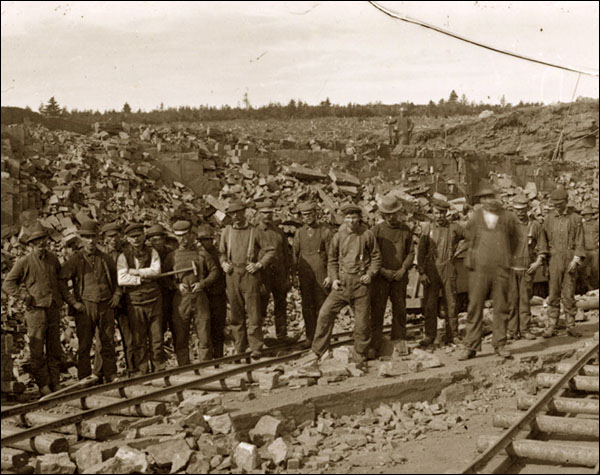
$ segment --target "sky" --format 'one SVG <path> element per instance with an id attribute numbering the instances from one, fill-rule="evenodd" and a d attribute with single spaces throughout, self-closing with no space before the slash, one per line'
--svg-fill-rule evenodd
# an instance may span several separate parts
<path id="1" fill-rule="evenodd" d="M 509 103 L 571 101 L 579 74 L 520 60 L 476 47 L 425 28 L 389 18 L 367 2 L 36 2 L 1 1 L 1 105 L 37 108 L 53 95 L 61 106 L 71 109 L 120 110 L 126 101 L 134 109 L 150 110 L 159 106 L 240 105 L 246 93 L 252 107 L 274 102 L 287 103 L 294 98 L 316 105 L 327 98 L 336 104 L 379 102 L 391 104 L 407 101 L 419 104 L 448 97 L 452 90 L 476 102 L 498 103 L 503 95 Z M 599 65 L 599 2 L 404 2 L 382 1 L 384 7 L 489 45 L 546 61 L 597 72 Z M 598 77 L 581 75 L 574 96 L 599 98 Z"/>

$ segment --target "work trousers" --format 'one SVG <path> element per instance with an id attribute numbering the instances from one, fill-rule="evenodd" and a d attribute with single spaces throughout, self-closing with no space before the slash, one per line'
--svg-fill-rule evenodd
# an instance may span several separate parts
<path id="1" fill-rule="evenodd" d="M 437 319 L 442 313 L 446 323 L 445 329 L 446 333 L 445 337 L 446 343 L 451 343 L 459 336 L 458 327 L 458 320 L 456 310 L 457 289 L 456 284 L 456 276 L 453 274 L 447 276 L 441 275 L 437 272 L 428 273 L 430 284 L 424 287 L 424 323 L 425 337 L 429 338 L 434 341 L 437 335 Z"/>
<path id="2" fill-rule="evenodd" d="M 354 313 L 354 348 L 356 353 L 365 357 L 370 344 L 371 335 L 370 314 L 370 286 L 360 283 L 358 274 L 346 274 L 340 273 L 340 280 L 343 287 L 339 290 L 332 289 L 319 312 L 316 330 L 312 345 L 312 351 L 321 357 L 328 350 L 336 316 L 346 305 L 350 305 Z"/>
<path id="3" fill-rule="evenodd" d="M 600 288 L 599 287 L 599 253 L 598 249 L 594 250 L 586 251 L 586 255 L 581 274 L 581 278 L 583 279 L 584 283 L 584 289 L 588 291 Z"/>
<path id="4" fill-rule="evenodd" d="M 392 312 L 392 323 L 391 336 L 392 340 L 401 339 L 406 339 L 406 299 L 408 278 L 406 277 L 399 281 L 389 281 L 379 274 L 373 280 L 371 286 L 371 300 L 370 305 L 371 309 L 371 346 L 377 351 L 379 350 L 382 342 L 384 316 L 388 300 L 391 300 Z"/>
<path id="5" fill-rule="evenodd" d="M 303 272 L 299 270 L 298 275 L 301 300 L 302 313 L 305 325 L 306 340 L 310 343 L 313 341 L 317 323 L 318 313 L 327 297 L 327 293 L 317 280 L 314 273 L 309 271 Z"/>
<path id="6" fill-rule="evenodd" d="M 172 290 L 161 286 L 162 304 L 162 322 L 163 335 L 168 330 L 170 331 L 173 339 L 174 339 L 173 312 L 174 308 L 173 300 L 174 298 L 174 294 Z"/>
<path id="7" fill-rule="evenodd" d="M 560 312 L 560 305 L 562 300 L 563 309 L 565 316 L 567 328 L 575 326 L 576 305 L 575 298 L 575 287 L 577 275 L 577 270 L 571 273 L 567 272 L 568 266 L 572 259 L 572 256 L 561 254 L 557 254 L 550 257 L 549 270 L 549 293 L 547 301 L 548 305 L 547 315 L 551 326 L 555 327 L 558 323 Z"/>
<path id="8" fill-rule="evenodd" d="M 279 276 L 279 279 L 271 275 L 263 278 L 264 289 L 261 295 L 261 317 L 265 319 L 270 295 L 273 295 L 274 309 L 274 320 L 277 339 L 281 339 L 287 336 L 287 293 L 288 289 L 286 287 L 287 281 L 285 276 Z"/>
<path id="9" fill-rule="evenodd" d="M 132 373 L 136 371 L 136 368 L 134 358 L 134 350 L 133 335 L 129 321 L 129 316 L 127 310 L 120 305 L 112 311 L 115 316 L 116 325 L 120 333 L 126 365 L 128 373 Z M 92 373 L 96 375 L 103 375 L 103 367 L 101 343 L 98 338 L 95 345 L 95 354 Z"/>
<path id="10" fill-rule="evenodd" d="M 105 301 L 96 303 L 84 300 L 85 311 L 76 313 L 76 328 L 79 346 L 77 367 L 79 380 L 92 374 L 90 352 L 95 336 L 96 342 L 95 351 L 99 356 L 100 363 L 97 367 L 94 361 L 94 374 L 100 376 L 100 372 L 109 381 L 117 372 L 114 338 L 115 329 L 114 312 L 110 305 L 110 299 Z"/>
<path id="11" fill-rule="evenodd" d="M 60 316 L 58 307 L 53 305 L 47 308 L 39 307 L 32 307 L 26 312 L 25 316 L 29 341 L 31 374 L 40 388 L 49 385 L 58 386 L 60 381 L 60 364 L 62 351 L 60 340 Z"/>
<path id="12" fill-rule="evenodd" d="M 218 294 L 207 294 L 208 298 L 210 314 L 210 323 L 213 358 L 219 358 L 223 357 L 224 351 L 224 347 L 226 319 L 227 298 L 225 293 L 220 293 Z"/>
<path id="13" fill-rule="evenodd" d="M 164 368 L 165 362 L 163 347 L 162 318 L 162 304 L 160 296 L 157 300 L 151 303 L 139 305 L 128 304 L 128 311 L 129 321 L 133 335 L 133 351 L 134 363 L 136 370 L 142 373 L 147 373 L 151 372 L 150 359 L 155 370 L 160 370 Z"/>
<path id="14" fill-rule="evenodd" d="M 475 351 L 480 351 L 483 334 L 483 312 L 485 301 L 491 293 L 493 303 L 492 344 L 494 348 L 502 348 L 506 343 L 506 331 L 508 316 L 508 291 L 509 269 L 498 267 L 481 267 L 469 272 L 469 301 L 467 313 L 466 335 L 464 342 L 465 348 Z"/>
<path id="15" fill-rule="evenodd" d="M 189 349 L 189 342 L 190 326 L 193 324 L 198 340 L 198 352 L 200 361 L 205 361 L 211 359 L 212 355 L 210 316 L 209 302 L 205 292 L 188 293 L 183 294 L 179 291 L 175 293 L 173 300 L 173 316 L 174 342 L 175 352 L 179 366 L 183 366 L 190 363 Z"/>
<path id="16" fill-rule="evenodd" d="M 232 273 L 226 275 L 227 295 L 229 301 L 231 314 L 231 326 L 236 354 L 245 352 L 249 344 L 251 351 L 259 351 L 263 349 L 263 340 L 261 310 L 260 289 L 260 279 L 258 274 L 250 274 L 242 267 L 235 266 Z"/>
<path id="17" fill-rule="evenodd" d="M 529 275 L 526 270 L 517 270 L 511 269 L 510 273 L 509 288 L 509 314 L 507 328 L 508 332 L 514 336 L 528 332 L 531 319 L 530 302 L 533 295 L 533 275 Z"/>

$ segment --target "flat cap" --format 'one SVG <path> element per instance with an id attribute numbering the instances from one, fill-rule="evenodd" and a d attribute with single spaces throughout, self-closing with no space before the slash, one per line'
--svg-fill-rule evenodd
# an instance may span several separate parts
<path id="1" fill-rule="evenodd" d="M 203 224 L 198 227 L 197 235 L 199 239 L 212 239 L 214 234 L 212 229 L 210 225 L 206 224 Z"/>
<path id="2" fill-rule="evenodd" d="M 450 204 L 446 201 L 439 199 L 433 199 L 432 201 L 432 205 L 437 209 L 444 211 L 448 210 L 450 208 Z"/>
<path id="3" fill-rule="evenodd" d="M 84 221 L 83 221 L 78 231 L 80 236 L 96 236 L 98 233 L 98 227 L 96 222 L 92 220 L 86 220 Z"/>
<path id="4" fill-rule="evenodd" d="M 594 209 L 589 206 L 587 206 L 581 211 L 581 215 L 592 215 L 596 213 L 596 211 L 594 211 Z"/>
<path id="5" fill-rule="evenodd" d="M 526 196 L 522 195 L 518 195 L 513 198 L 512 203 L 512 207 L 516 209 L 522 209 L 528 207 L 529 203 L 529 199 Z"/>
<path id="6" fill-rule="evenodd" d="M 298 207 L 299 212 L 302 213 L 308 213 L 313 211 L 317 208 L 315 203 L 313 202 L 302 202 Z"/>
<path id="7" fill-rule="evenodd" d="M 159 224 L 157 224 L 150 227 L 147 233 L 147 237 L 150 238 L 154 236 L 162 235 L 166 235 L 167 233 L 163 226 Z"/>
<path id="8" fill-rule="evenodd" d="M 263 201 L 256 204 L 256 208 L 260 211 L 266 211 L 264 212 L 273 211 L 275 207 L 275 203 L 271 199 L 267 199 Z"/>
<path id="9" fill-rule="evenodd" d="M 497 194 L 496 193 L 496 191 L 489 185 L 482 185 L 477 191 L 474 195 L 476 197 L 488 196 Z"/>
<path id="10" fill-rule="evenodd" d="M 173 226 L 173 231 L 176 236 L 180 236 L 185 234 L 189 232 L 191 228 L 191 223 L 188 221 L 182 220 L 178 220 Z"/>
<path id="11" fill-rule="evenodd" d="M 130 223 L 125 229 L 125 234 L 128 235 L 136 234 L 141 233 L 143 234 L 144 230 L 144 227 L 142 223 Z"/>
<path id="12" fill-rule="evenodd" d="M 106 234 L 108 236 L 113 236 L 119 234 L 120 230 L 120 226 L 116 221 L 114 222 L 108 223 L 102 226 L 101 228 L 101 232 L 102 234 Z"/>
<path id="13" fill-rule="evenodd" d="M 346 203 L 341 207 L 341 211 L 344 216 L 353 213 L 362 214 L 362 209 L 361 211 L 360 207 L 353 203 Z"/>
<path id="14" fill-rule="evenodd" d="M 27 240 L 27 244 L 37 239 L 43 238 L 48 236 L 48 230 L 38 221 L 36 221 L 30 229 L 30 233 Z"/>
<path id="15" fill-rule="evenodd" d="M 231 213 L 242 210 L 246 209 L 246 205 L 243 201 L 239 200 L 232 200 L 229 204 L 227 209 L 227 213 Z"/>
<path id="16" fill-rule="evenodd" d="M 568 193 L 562 188 L 557 188 L 549 196 L 552 201 L 563 201 L 568 200 Z"/>

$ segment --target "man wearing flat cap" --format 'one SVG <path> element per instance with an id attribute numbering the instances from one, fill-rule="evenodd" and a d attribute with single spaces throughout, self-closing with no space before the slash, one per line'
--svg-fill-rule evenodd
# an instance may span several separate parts
<path id="1" fill-rule="evenodd" d="M 319 360 L 329 348 L 336 316 L 347 304 L 352 307 L 355 319 L 354 328 L 354 345 L 353 358 L 360 370 L 367 371 L 367 358 L 371 335 L 370 312 L 371 284 L 373 277 L 378 273 L 381 266 L 381 255 L 374 235 L 361 221 L 361 209 L 351 202 L 342 206 L 341 210 L 345 220 L 333 238 L 329 248 L 328 265 L 328 274 L 332 284 L 332 289 L 319 312 L 316 330 L 312 345 L 312 351 L 315 356 L 313 363 L 300 370 L 308 376 L 318 376 L 320 372 L 318 365 Z"/>
<path id="2" fill-rule="evenodd" d="M 176 239 L 168 237 L 167 232 L 163 226 L 159 224 L 155 224 L 148 229 L 146 236 L 152 247 L 158 252 L 161 262 L 164 263 L 168 255 L 178 247 L 178 243 Z M 171 287 L 171 279 L 168 277 L 161 277 L 157 281 L 161 289 L 162 301 L 162 310 L 163 334 L 169 329 L 173 338 L 174 336 L 174 331 L 172 318 L 173 302 L 173 290 Z"/>
<path id="3" fill-rule="evenodd" d="M 117 325 L 121 338 L 127 371 L 129 373 L 135 372 L 134 353 L 133 332 L 130 326 L 125 299 L 121 298 L 119 305 L 113 309 Z M 121 226 L 116 222 L 110 222 L 101 227 L 101 232 L 103 240 L 103 245 L 100 249 L 112 258 L 116 265 L 119 256 L 124 249 L 128 244 L 124 242 L 121 236 L 122 231 Z M 94 359 L 93 373 L 99 373 L 102 362 L 100 352 L 97 352 Z M 123 294 L 123 288 L 120 293 Z"/>
<path id="4" fill-rule="evenodd" d="M 553 208 L 545 218 L 543 226 L 546 239 L 542 246 L 544 253 L 550 255 L 549 267 L 548 326 L 542 336 L 549 338 L 555 335 L 560 313 L 560 305 L 562 301 L 566 320 L 567 332 L 570 336 L 577 337 L 582 335 L 575 329 L 576 306 L 575 301 L 575 287 L 578 269 L 585 257 L 585 240 L 582 219 L 578 214 L 568 209 L 568 193 L 562 188 L 558 188 L 549 195 Z"/>
<path id="5" fill-rule="evenodd" d="M 540 247 L 544 240 L 541 224 L 534 218 L 528 216 L 529 206 L 529 199 L 523 195 L 516 195 L 512 201 L 512 207 L 518 219 L 517 226 L 518 233 L 516 250 L 512 260 L 509 282 L 509 316 L 507 330 L 507 336 L 509 340 L 522 338 L 533 341 L 536 337 L 530 331 L 531 314 L 530 307 L 530 301 L 533 295 L 533 281 L 538 268 L 542 266 L 545 256 Z"/>
<path id="6" fill-rule="evenodd" d="M 48 231 L 37 221 L 30 230 L 27 242 L 30 250 L 29 254 L 18 259 L 4 280 L 2 287 L 3 291 L 10 295 L 22 297 L 27 307 L 25 318 L 29 342 L 31 372 L 42 396 L 49 394 L 60 388 L 60 365 L 61 357 L 60 328 L 60 308 L 63 303 L 62 297 L 58 286 L 58 277 L 61 267 L 57 256 L 48 250 Z M 24 291 L 19 288 L 22 283 L 25 287 Z"/>
<path id="7" fill-rule="evenodd" d="M 583 223 L 583 227 L 585 246 L 585 251 L 586 255 L 580 275 L 582 281 L 582 290 L 586 292 L 592 290 L 597 289 L 599 284 L 599 231 L 598 210 L 587 205 L 581 212 Z"/>
<path id="8" fill-rule="evenodd" d="M 101 357 L 101 366 L 95 368 L 95 375 L 104 378 L 105 382 L 111 382 L 117 373 L 116 357 L 114 344 L 115 324 L 114 310 L 120 303 L 122 290 L 117 284 L 116 265 L 110 256 L 98 249 L 98 231 L 96 222 L 90 220 L 82 223 L 78 233 L 82 246 L 63 266 L 59 275 L 59 287 L 64 300 L 76 310 L 75 320 L 78 342 L 78 358 L 77 367 L 79 380 L 83 379 L 92 373 L 90 354 L 94 338 L 96 334 L 96 351 Z M 69 291 L 68 284 L 70 280 L 73 285 L 73 292 Z"/>
<path id="9" fill-rule="evenodd" d="M 163 348 L 162 315 L 162 308 L 160 287 L 155 278 L 161 271 L 161 264 L 158 252 L 145 244 L 145 234 L 143 225 L 139 223 L 130 223 L 125 230 L 126 237 L 129 244 L 118 257 L 117 265 L 118 283 L 124 288 L 130 325 L 133 334 L 134 356 L 134 363 L 136 370 L 144 374 L 152 371 L 151 362 L 154 370 L 159 371 L 165 369 L 165 358 Z"/>
<path id="10" fill-rule="evenodd" d="M 464 239 L 464 231 L 458 223 L 450 223 L 447 216 L 450 206 L 448 202 L 434 199 L 432 203 L 433 222 L 427 224 L 423 229 L 419 240 L 417 252 L 417 265 L 419 272 L 419 278 L 424 290 L 425 337 L 419 344 L 425 347 L 434 344 L 437 334 L 437 317 L 443 314 L 445 318 L 446 327 L 445 343 L 450 344 L 459 340 L 457 311 L 456 307 L 457 291 L 456 283 L 457 275 L 455 260 L 460 251 L 459 242 Z"/>
<path id="11" fill-rule="evenodd" d="M 234 200 L 228 205 L 227 214 L 232 218 L 232 224 L 225 227 L 221 235 L 219 247 L 220 263 L 226 275 L 227 295 L 230 304 L 232 333 L 236 352 L 241 353 L 245 352 L 249 346 L 253 357 L 258 358 L 262 357 L 265 349 L 263 338 L 260 293 L 260 277 L 259 270 L 269 265 L 274 257 L 275 251 L 260 232 L 246 220 L 245 215 L 246 206 L 241 200 Z M 262 250 L 262 257 L 258 257 Z"/>
<path id="12" fill-rule="evenodd" d="M 465 265 L 469 271 L 469 301 L 467 315 L 466 335 L 464 341 L 464 348 L 458 355 L 459 361 L 475 357 L 477 351 L 481 350 L 483 331 L 483 311 L 486 299 L 491 295 L 493 306 L 492 344 L 497 355 L 507 359 L 512 355 L 505 347 L 507 340 L 506 336 L 508 316 L 508 287 L 512 258 L 517 246 L 518 232 L 515 214 L 503 209 L 494 189 L 484 184 L 474 196 L 479 198 L 482 206 L 475 209 L 465 229 L 466 244 L 468 249 Z"/>
<path id="13" fill-rule="evenodd" d="M 390 194 L 383 197 L 378 208 L 385 221 L 373 227 L 372 232 L 376 240 L 381 256 L 381 267 L 378 273 L 374 276 L 371 286 L 371 346 L 377 355 L 379 351 L 383 340 L 383 322 L 388 299 L 392 302 L 392 321 L 391 340 L 406 340 L 406 296 L 408 281 L 408 272 L 412 265 L 415 256 L 411 230 L 401 219 L 402 202 L 396 197 Z"/>
<path id="14" fill-rule="evenodd" d="M 165 272 L 173 271 L 181 271 L 172 276 L 175 292 L 173 303 L 174 342 L 176 355 L 179 366 L 190 364 L 189 347 L 189 338 L 190 326 L 193 324 L 198 340 L 198 353 L 199 361 L 205 361 L 212 358 L 211 318 L 206 288 L 215 282 L 218 276 L 216 265 L 208 254 L 198 246 L 196 236 L 189 221 L 180 220 L 173 225 L 173 231 L 179 242 L 179 247 L 168 255 L 164 266 Z"/>
<path id="15" fill-rule="evenodd" d="M 331 283 L 327 275 L 328 251 L 332 236 L 331 230 L 323 224 L 318 222 L 316 212 L 317 208 L 315 202 L 306 202 L 300 204 L 298 208 L 304 222 L 303 226 L 296 231 L 293 242 L 293 252 L 292 252 L 294 267 L 297 273 L 301 297 L 302 313 L 305 325 L 306 341 L 305 347 L 309 348 L 313 340 L 319 311 L 326 299 Z"/>
<path id="16" fill-rule="evenodd" d="M 273 295 L 274 309 L 274 318 L 276 337 L 282 344 L 288 342 L 287 329 L 287 293 L 291 289 L 292 269 L 292 260 L 290 247 L 287 237 L 279 227 L 273 221 L 274 204 L 273 200 L 268 199 L 257 204 L 258 216 L 257 230 L 263 235 L 264 239 L 275 251 L 274 256 L 269 265 L 259 271 L 264 285 L 261 297 L 261 316 L 265 319 L 270 295 Z M 259 260 L 264 253 L 259 252 Z"/>
<path id="17" fill-rule="evenodd" d="M 210 256 L 216 265 L 217 277 L 215 281 L 206 287 L 206 293 L 208 297 L 210 314 L 210 323 L 213 358 L 221 358 L 224 354 L 224 349 L 226 318 L 227 303 L 225 274 L 219 264 L 219 252 L 215 242 L 213 229 L 207 224 L 201 224 L 198 229 L 197 236 L 202 249 Z"/>

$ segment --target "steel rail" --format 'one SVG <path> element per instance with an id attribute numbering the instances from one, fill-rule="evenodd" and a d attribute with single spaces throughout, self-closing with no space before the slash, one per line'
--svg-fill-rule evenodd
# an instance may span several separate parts
<path id="1" fill-rule="evenodd" d="M 458 473 L 467 474 L 473 474 L 477 473 L 497 455 L 512 443 L 514 437 L 522 430 L 527 430 L 529 425 L 535 420 L 538 412 L 549 403 L 558 392 L 577 375 L 580 370 L 598 351 L 599 347 L 599 343 L 597 343 L 578 360 L 573 365 L 553 386 L 549 388 L 537 402 L 527 410 L 520 420 L 516 422 L 500 437 L 496 443 L 491 446 L 471 463 Z"/>
<path id="2" fill-rule="evenodd" d="M 262 361 L 247 364 L 233 369 L 225 370 L 215 374 L 198 378 L 187 382 L 157 390 L 144 395 L 124 399 L 98 408 L 90 409 L 54 421 L 21 431 L 15 434 L 1 438 L 0 447 L 5 447 L 9 444 L 28 439 L 37 435 L 66 425 L 77 424 L 88 419 L 108 414 L 112 411 L 138 405 L 148 400 L 178 393 L 186 389 L 190 389 L 200 385 L 223 380 L 230 377 L 260 369 L 276 364 L 288 362 L 301 357 L 307 350 L 300 350 L 287 355 L 275 357 Z M 83 399 L 91 394 L 89 390 L 82 390 L 71 394 L 68 400 Z M 331 348 L 351 343 L 353 339 L 337 340 L 331 343 Z M 61 396 L 51 400 L 42 401 L 47 404 L 54 401 L 57 405 L 64 401 L 66 397 Z M 115 387 L 110 383 L 93 389 L 105 391 Z M 151 375 L 145 375 L 146 380 L 160 379 Z M 181 368 L 188 369 L 205 363 L 199 363 Z M 225 358 L 239 358 L 239 356 L 233 356 Z M 127 384 L 134 380 L 128 380 Z"/>

